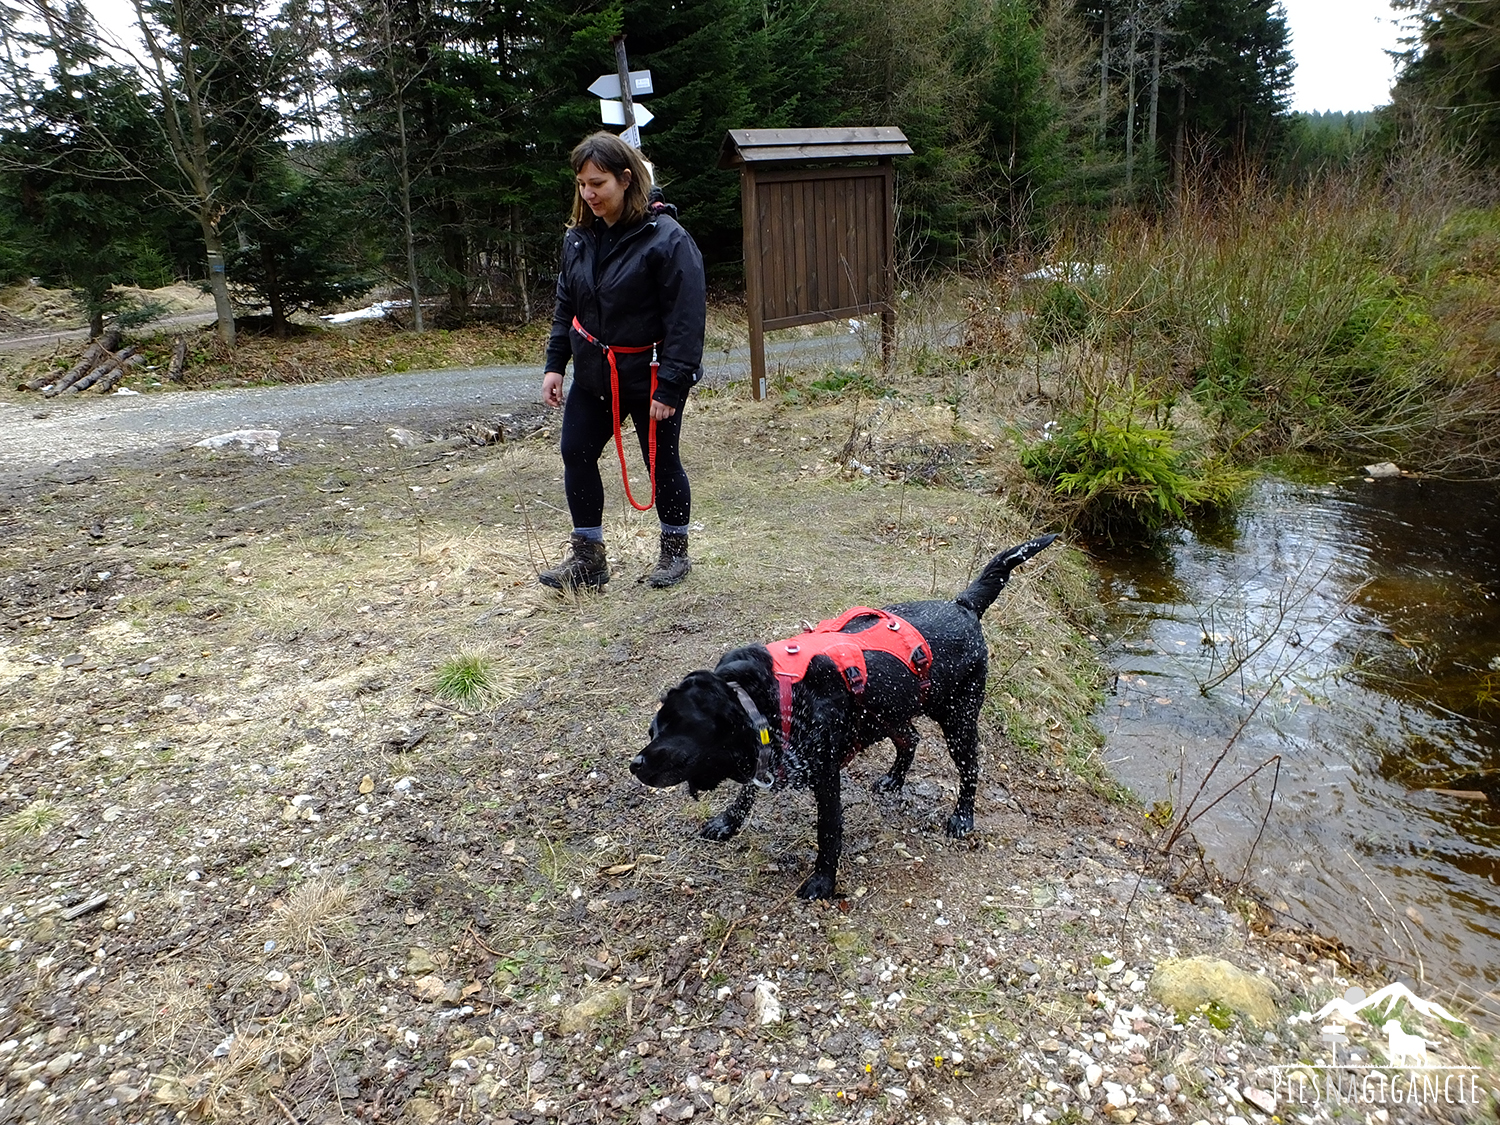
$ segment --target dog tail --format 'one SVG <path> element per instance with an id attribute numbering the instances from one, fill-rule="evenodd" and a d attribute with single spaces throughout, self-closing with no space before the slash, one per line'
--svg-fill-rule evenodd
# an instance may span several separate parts
<path id="1" fill-rule="evenodd" d="M 1004 551 L 993 558 L 985 567 L 981 574 L 961 593 L 954 599 L 959 605 L 972 610 L 978 616 L 982 616 L 1006 586 L 1011 573 L 1015 568 L 1050 545 L 1058 536 L 1053 533 L 1038 537 Z"/>

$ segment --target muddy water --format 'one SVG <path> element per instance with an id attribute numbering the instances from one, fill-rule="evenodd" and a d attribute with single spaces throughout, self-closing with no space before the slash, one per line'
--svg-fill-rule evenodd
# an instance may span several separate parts
<path id="1" fill-rule="evenodd" d="M 1385 960 L 1392 971 L 1421 981 L 1429 995 L 1458 992 L 1500 1020 L 1500 489 L 1493 485 L 1353 478 L 1322 483 L 1264 479 L 1234 518 L 1184 531 L 1149 552 L 1100 551 L 1111 610 L 1110 654 L 1119 678 L 1101 716 L 1112 770 L 1144 799 L 1200 813 L 1193 832 L 1222 872 L 1234 877 L 1245 870 L 1280 910 Z M 1237 782 L 1241 787 L 1210 810 L 1206 806 Z"/>

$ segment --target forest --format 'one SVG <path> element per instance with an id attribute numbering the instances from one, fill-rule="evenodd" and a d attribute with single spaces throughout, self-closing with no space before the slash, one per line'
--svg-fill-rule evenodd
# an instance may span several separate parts
<path id="1" fill-rule="evenodd" d="M 1359 164 L 1396 145 L 1401 113 L 1437 116 L 1447 137 L 1483 164 L 1500 159 L 1498 0 L 1398 0 L 1414 31 L 1394 106 L 1376 115 L 1299 117 L 1286 110 L 1293 65 L 1281 10 L 1270 0 L 692 0 L 668 5 L 598 0 L 295 0 L 280 6 L 245 0 L 137 0 L 130 26 L 101 27 L 81 0 L 11 0 L 0 11 L 0 276 L 76 290 L 99 332 L 107 319 L 145 314 L 121 306 L 118 285 L 157 286 L 182 277 L 213 288 L 225 341 L 233 342 L 233 309 L 266 309 L 278 334 L 296 310 L 327 306 L 383 285 L 417 297 L 417 321 L 530 320 L 547 290 L 569 196 L 566 152 L 600 121 L 588 84 L 614 66 L 610 37 L 624 34 L 631 67 L 651 70 L 655 88 L 642 146 L 723 287 L 737 285 L 741 258 L 737 174 L 715 167 L 728 128 L 898 125 L 917 153 L 898 168 L 903 270 L 988 269 L 1035 254 L 1064 224 L 1125 208 L 1167 209 L 1189 175 L 1199 182 L 1254 166 L 1279 177 Z"/>

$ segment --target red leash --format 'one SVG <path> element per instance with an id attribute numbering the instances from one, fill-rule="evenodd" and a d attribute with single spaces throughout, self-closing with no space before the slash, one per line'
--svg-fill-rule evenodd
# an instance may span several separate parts
<path id="1" fill-rule="evenodd" d="M 651 496 L 646 505 L 637 504 L 631 493 L 623 447 L 619 400 L 619 377 L 615 358 L 615 354 L 636 354 L 652 352 L 650 392 L 653 399 L 657 388 L 659 363 L 656 359 L 656 344 L 629 347 L 605 345 L 589 333 L 575 315 L 572 326 L 583 338 L 603 351 L 608 360 L 611 380 L 613 432 L 621 469 L 622 480 L 627 498 L 635 509 L 642 512 L 650 510 L 654 505 L 655 488 L 656 430 L 657 419 L 651 415 L 648 428 L 648 480 L 651 486 Z"/>

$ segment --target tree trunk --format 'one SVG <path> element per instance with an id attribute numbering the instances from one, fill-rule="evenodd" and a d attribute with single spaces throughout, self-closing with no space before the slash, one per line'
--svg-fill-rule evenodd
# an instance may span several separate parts
<path id="1" fill-rule="evenodd" d="M 1184 81 L 1178 84 L 1177 111 L 1173 150 L 1173 192 L 1174 204 L 1181 204 L 1184 176 L 1186 116 L 1186 85 Z"/>
<path id="2" fill-rule="evenodd" d="M 412 322 L 414 332 L 422 333 L 424 329 L 412 214 L 410 167 L 405 112 L 404 88 L 396 71 L 394 41 L 390 24 L 390 0 L 382 0 L 382 14 L 387 73 L 394 95 L 398 146 L 399 185 L 408 282 L 411 294 Z"/>
<path id="3" fill-rule="evenodd" d="M 467 247 L 462 218 L 456 206 L 451 203 L 444 208 L 445 215 L 443 244 L 445 264 L 449 270 L 448 303 L 450 313 L 462 323 L 468 316 L 468 280 L 469 276 Z"/>
<path id="4" fill-rule="evenodd" d="M 234 348 L 236 337 L 232 306 L 230 300 L 221 239 L 217 226 L 209 216 L 200 213 L 200 226 L 205 242 L 209 284 L 214 300 L 217 317 L 217 332 L 220 339 L 227 347 Z"/>
<path id="5" fill-rule="evenodd" d="M 278 339 L 285 339 L 287 335 L 287 321 L 285 307 L 277 273 L 275 255 L 269 247 L 263 244 L 261 250 L 265 281 L 266 292 L 271 312 L 273 336 Z"/>
<path id="6" fill-rule="evenodd" d="M 1128 50 L 1127 55 L 1127 98 L 1125 149 L 1125 187 L 1128 196 L 1133 190 L 1134 152 L 1134 135 L 1136 112 L 1136 94 L 1139 30 L 1139 7 L 1133 0 L 1131 7 Z"/>
<path id="7" fill-rule="evenodd" d="M 1163 40 L 1163 29 L 1159 17 L 1153 31 L 1149 105 L 1148 134 L 1148 156 L 1154 163 L 1157 159 L 1158 118 Z"/>
<path id="8" fill-rule="evenodd" d="M 532 318 L 532 312 L 529 289 L 528 265 L 522 233 L 523 226 L 518 203 L 511 206 L 510 222 L 512 238 L 513 275 L 517 289 L 524 323 L 529 324 Z"/>
<path id="9" fill-rule="evenodd" d="M 1099 143 L 1102 149 L 1107 136 L 1108 114 L 1109 55 L 1110 49 L 1110 14 L 1107 6 L 1104 11 L 1104 19 L 1100 60 L 1099 123 Z"/>
<path id="10" fill-rule="evenodd" d="M 97 308 L 91 311 L 90 316 L 89 333 L 90 339 L 96 339 L 101 336 L 104 330 L 103 323 L 103 311 Z"/>

